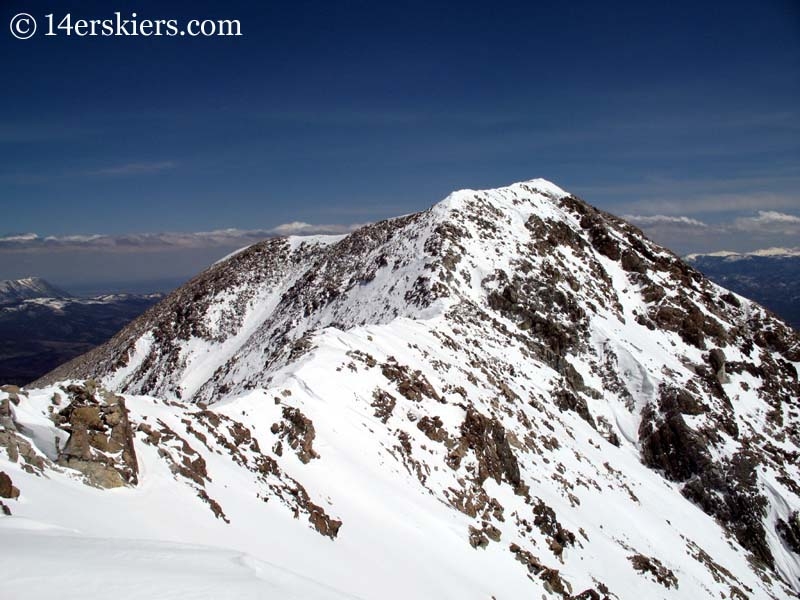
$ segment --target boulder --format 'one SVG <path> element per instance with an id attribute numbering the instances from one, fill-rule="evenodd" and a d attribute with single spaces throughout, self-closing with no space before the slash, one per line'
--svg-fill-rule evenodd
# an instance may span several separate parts
<path id="1" fill-rule="evenodd" d="M 65 390 L 72 400 L 68 406 L 54 416 L 57 426 L 71 434 L 59 453 L 57 464 L 80 471 L 91 484 L 105 489 L 137 484 L 138 466 L 133 443 L 133 432 L 123 397 L 98 389 L 89 383 L 85 385 L 71 385 Z"/>
<path id="2" fill-rule="evenodd" d="M 0 472 L 0 497 L 10 499 L 14 499 L 18 498 L 20 494 L 20 490 L 14 486 L 10 477 L 6 472 Z"/>

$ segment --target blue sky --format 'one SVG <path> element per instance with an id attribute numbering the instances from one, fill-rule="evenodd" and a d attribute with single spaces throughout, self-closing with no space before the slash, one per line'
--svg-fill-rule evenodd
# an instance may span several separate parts
<path id="1" fill-rule="evenodd" d="M 295 221 L 335 230 L 428 207 L 453 189 L 494 187 L 538 176 L 550 179 L 601 208 L 638 220 L 653 236 L 680 252 L 792 244 L 800 234 L 800 10 L 797 0 L 705 2 L 392 2 L 73 2 L 11 2 L 0 6 L 0 63 L 6 84 L 0 97 L 0 237 L 31 232 L 43 237 L 213 231 L 227 228 L 268 231 Z M 44 25 L 44 14 L 90 19 L 137 12 L 140 19 L 239 18 L 244 36 L 237 38 L 81 38 L 60 36 L 14 40 L 6 23 L 23 9 Z M 77 261 L 0 250 L 0 278 L 35 269 L 59 273 Z"/>

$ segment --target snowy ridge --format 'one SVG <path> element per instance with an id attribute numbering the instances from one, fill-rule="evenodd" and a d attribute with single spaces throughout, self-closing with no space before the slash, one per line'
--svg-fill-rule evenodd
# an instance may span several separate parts
<path id="1" fill-rule="evenodd" d="M 796 333 L 758 306 L 715 285 L 626 223 L 595 209 L 543 179 L 494 190 L 457 190 L 428 211 L 369 225 L 344 237 L 272 239 L 250 247 L 207 270 L 126 328 L 109 343 L 52 373 L 27 392 L 6 392 L 6 443 L 0 437 L 0 466 L 20 492 L 19 500 L 4 501 L 14 516 L 78 531 L 88 538 L 134 538 L 228 548 L 357 598 L 422 598 L 791 598 L 800 588 L 799 388 L 800 342 Z M 102 424 L 100 444 L 79 444 L 88 414 Z M 117 471 L 127 483 L 110 491 L 85 486 L 82 479 L 115 480 Z M 132 442 L 127 460 L 107 449 L 127 436 Z M 119 424 L 120 406 L 127 414 L 129 429 Z M 113 394 L 81 381 L 92 377 Z"/>
<path id="2" fill-rule="evenodd" d="M 53 286 L 43 279 L 36 277 L 31 277 L 15 280 L 0 280 L 0 305 L 19 302 L 27 299 L 40 298 L 68 298 L 69 294 Z"/>

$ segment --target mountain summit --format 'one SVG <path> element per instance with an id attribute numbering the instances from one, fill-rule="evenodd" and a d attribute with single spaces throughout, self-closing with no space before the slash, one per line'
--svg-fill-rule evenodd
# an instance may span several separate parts
<path id="1" fill-rule="evenodd" d="M 19 302 L 26 299 L 41 298 L 66 298 L 71 295 L 57 288 L 42 278 L 33 277 L 14 280 L 0 280 L 0 305 Z"/>
<path id="2" fill-rule="evenodd" d="M 27 390 L 3 394 L 0 466 L 23 501 L 6 500 L 6 509 L 41 527 L 77 529 L 85 538 L 189 543 L 236 550 L 249 570 L 236 579 L 246 597 L 253 579 L 278 590 L 291 571 L 298 597 L 423 598 L 789 598 L 800 592 L 800 383 L 800 336 L 761 307 L 716 285 L 626 222 L 595 208 L 542 179 L 493 190 L 455 192 L 427 211 L 372 224 L 345 236 L 275 238 L 256 244 L 211 267 L 132 323 L 106 344 L 58 369 Z M 0 551 L 11 567 L 37 563 L 37 531 L 16 529 L 0 521 L 25 546 Z M 76 540 L 57 532 L 47 537 L 47 547 L 75 551 Z M 55 580 L 60 576 L 55 559 L 41 568 Z M 186 557 L 172 548 L 164 556 Z"/>

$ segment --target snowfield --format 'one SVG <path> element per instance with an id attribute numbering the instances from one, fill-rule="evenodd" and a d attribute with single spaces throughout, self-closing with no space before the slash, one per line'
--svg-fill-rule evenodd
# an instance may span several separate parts
<path id="1" fill-rule="evenodd" d="M 4 584 L 4 597 L 50 600 L 55 595 L 63 600 L 108 597 L 121 600 L 190 598 L 198 600 L 226 600 L 277 598 L 292 600 L 343 600 L 354 596 L 343 594 L 301 576 L 260 561 L 240 552 L 212 547 L 135 539 L 88 537 L 20 519 L 6 519 L 0 523 L 3 539 L 14 551 L 4 559 L 4 570 L 9 574 Z"/>

